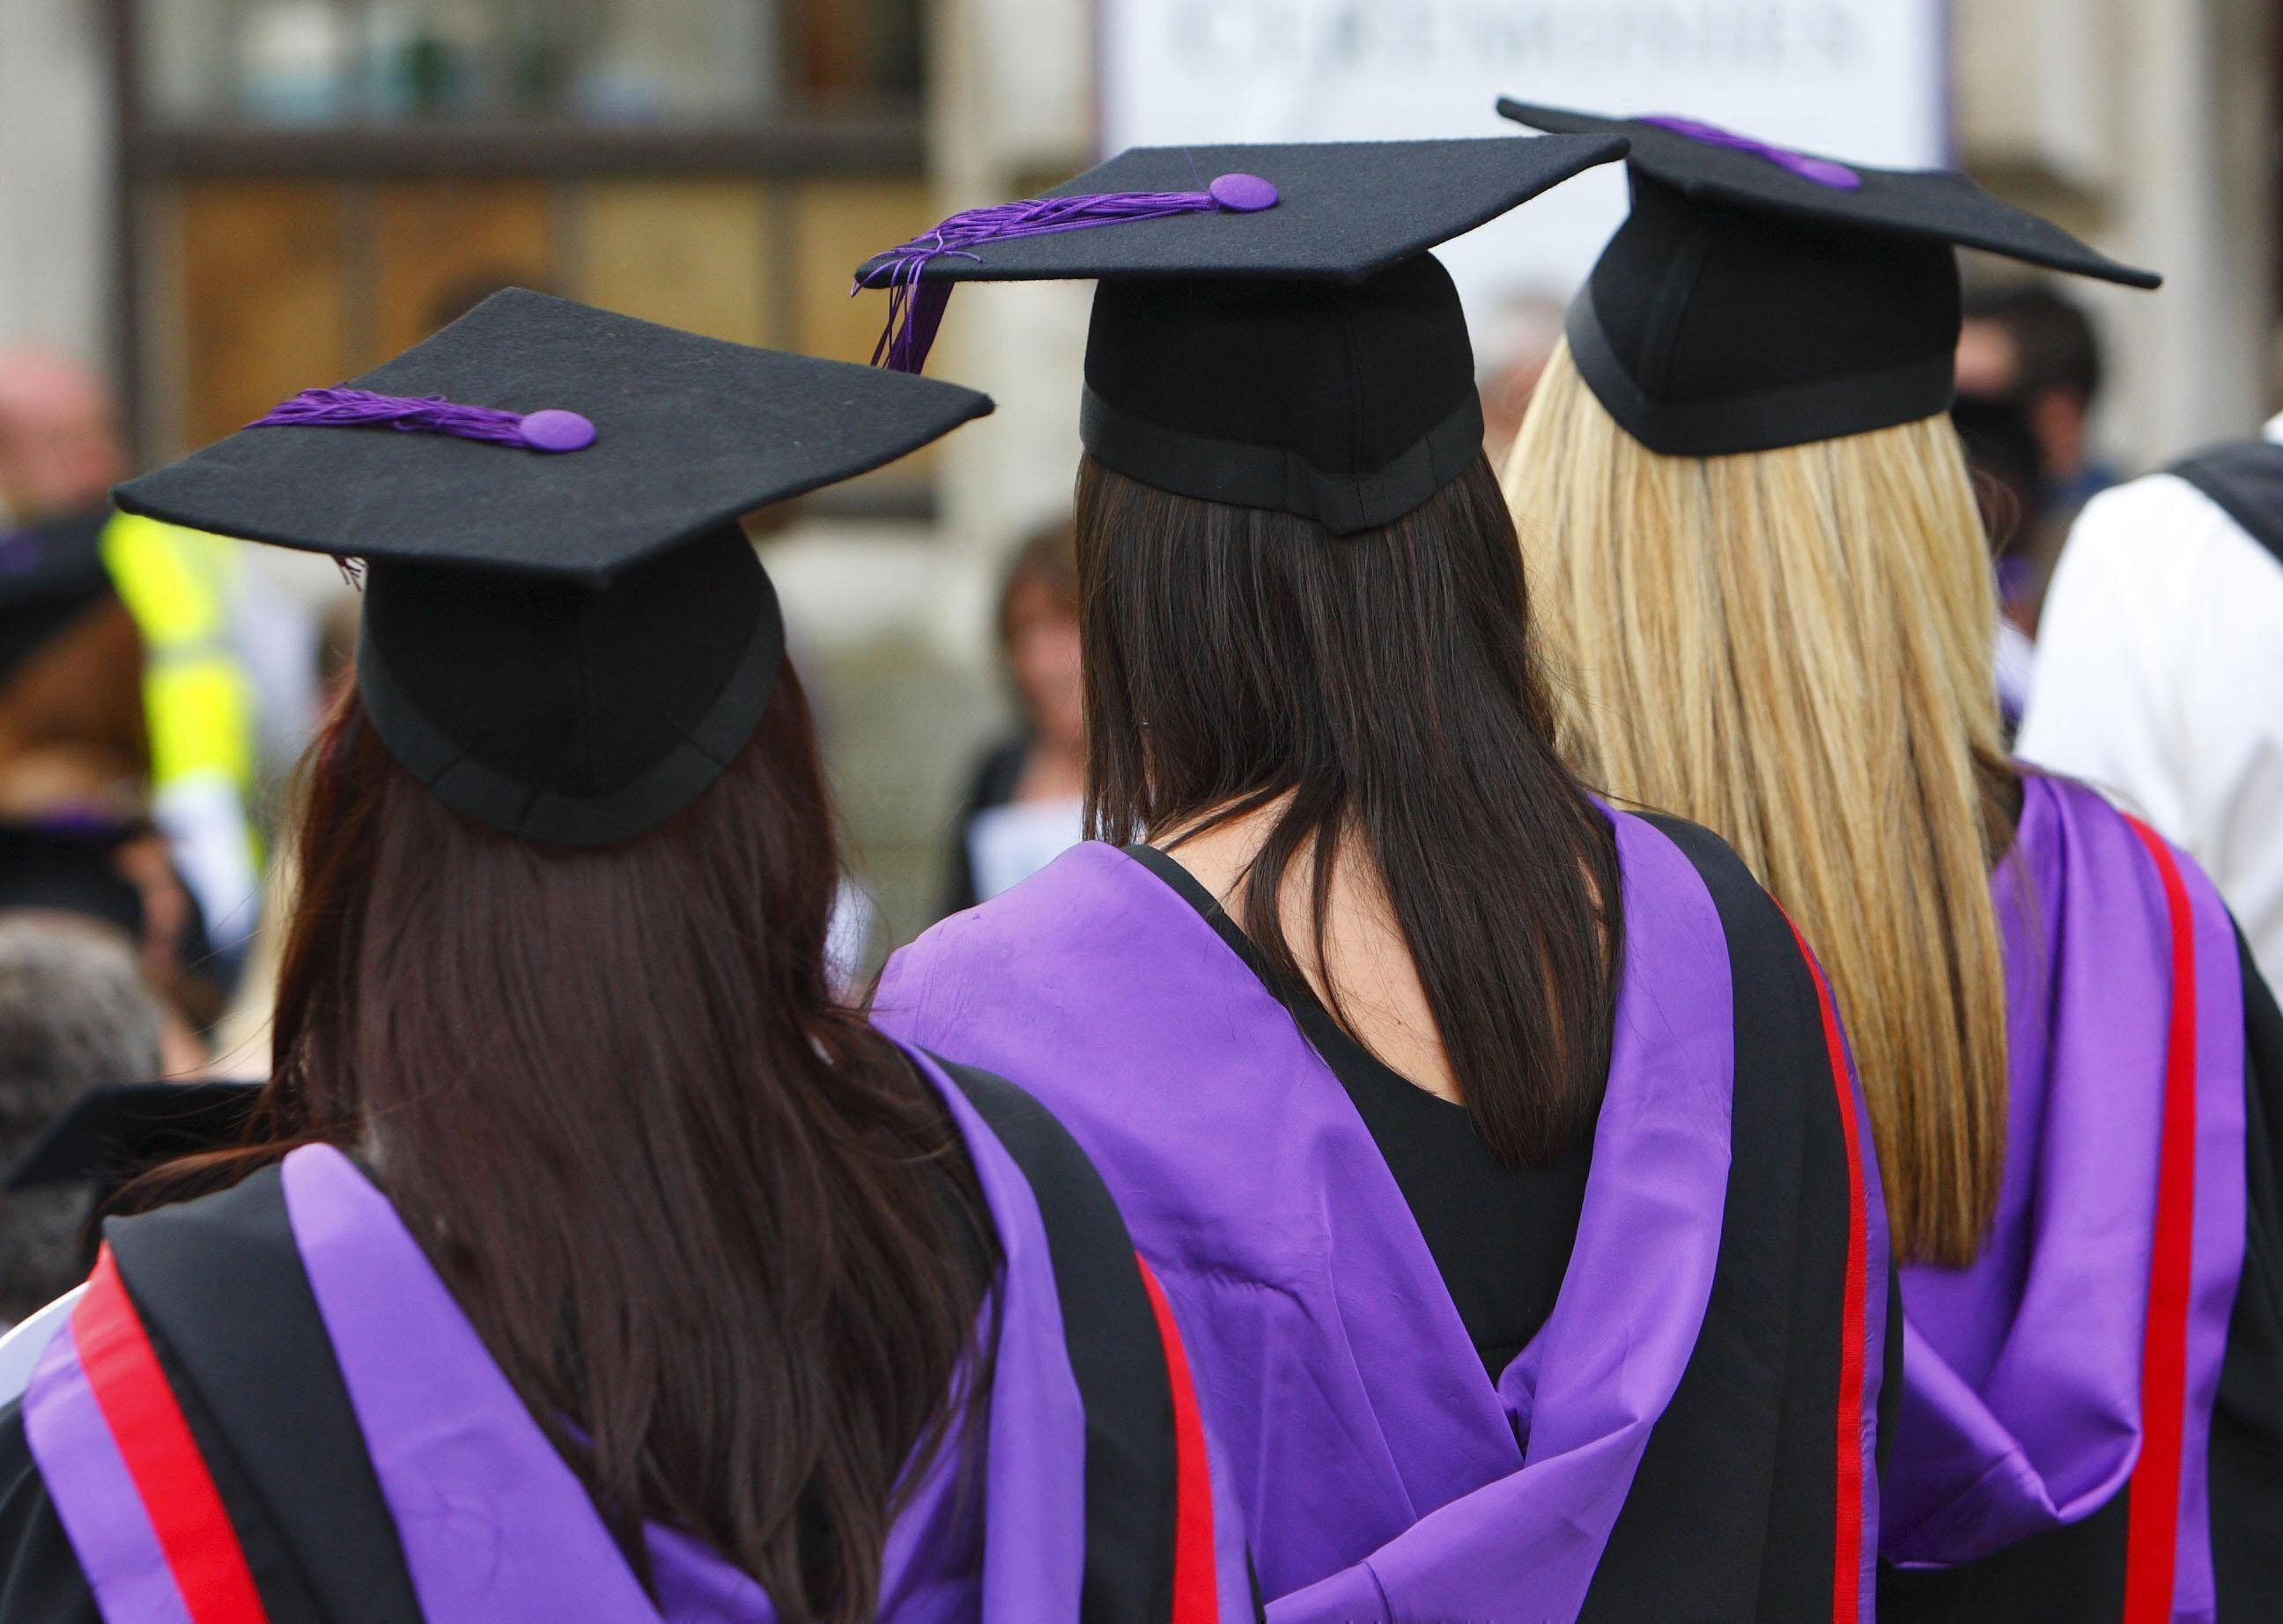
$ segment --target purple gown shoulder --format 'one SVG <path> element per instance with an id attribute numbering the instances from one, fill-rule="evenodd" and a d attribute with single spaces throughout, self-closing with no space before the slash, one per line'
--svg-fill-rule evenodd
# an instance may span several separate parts
<path id="1" fill-rule="evenodd" d="M 1691 827 L 1612 813 L 1624 877 L 1625 954 L 1611 1066 L 1575 1243 L 1554 1309 L 1523 1352 L 1490 1380 L 1402 1194 L 1343 1088 L 1280 1000 L 1197 909 L 1129 855 L 1103 844 L 1081 845 L 1014 890 L 941 924 L 892 960 L 875 1003 L 876 1020 L 908 1041 L 962 1055 L 1038 1094 L 1089 1152 L 1180 1315 L 1227 1445 L 1273 1620 L 1508 1616 L 1523 1594 L 1549 1617 L 1638 1618 L 1687 1594 L 1722 1616 L 1829 1616 L 1841 1589 L 1866 1607 L 1877 1491 L 1872 1451 L 1887 1348 L 1884 1223 L 1852 1076 L 1812 960 L 1731 853 Z"/>
<path id="2" fill-rule="evenodd" d="M 430 1623 L 771 1624 L 776 1610 L 752 1578 L 695 1539 L 665 1526 L 647 1529 L 651 1588 L 638 1583 L 583 1486 L 535 1421 L 386 1196 L 339 1151 L 312 1145 L 219 1195 L 113 1224 L 92 1283 L 1 1429 L 1 1517 L 14 1535 L 0 1581 L 0 1620 L 57 1607 L 115 1620 L 425 1619 Z M 986 1447 L 958 1438 L 909 1490 L 884 1550 L 880 1617 L 892 1624 L 1066 1624 L 1073 1618 L 1229 1624 L 1253 1613 L 1240 1524 L 1219 1483 L 1182 1340 L 1083 1156 L 1037 1105 L 1000 1079 L 915 1056 L 964 1141 L 998 1239 Z"/>
<path id="3" fill-rule="evenodd" d="M 2006 1157 L 1997 1216 L 1979 1257 L 1967 1269 L 1905 1268 L 1905 1376 L 1884 1509 L 1882 1610 L 1890 1618 L 2035 1620 L 2116 1616 L 2179 1621 L 2283 1618 L 2283 1325 L 2272 1286 L 2276 1162 L 2271 1115 L 2282 1030 L 2220 897 L 2193 860 L 2085 786 L 2029 773 L 2015 842 L 1991 879 L 2006 961 L 2009 1062 Z"/>

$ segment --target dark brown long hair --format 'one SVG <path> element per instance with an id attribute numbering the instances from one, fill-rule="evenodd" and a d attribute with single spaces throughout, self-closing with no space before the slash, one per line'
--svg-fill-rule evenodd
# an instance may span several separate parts
<path id="1" fill-rule="evenodd" d="M 653 1519 L 693 1533 L 760 1581 L 786 1620 L 870 1619 L 899 1480 L 914 1481 L 987 1380 L 988 1341 L 976 1332 L 996 1251 L 973 1172 L 944 1107 L 900 1052 L 830 995 L 824 946 L 839 874 L 833 821 L 806 699 L 789 664 L 755 734 L 716 783 L 672 820 L 627 843 L 584 852 L 542 849 L 471 823 L 428 794 L 385 751 L 352 689 L 336 705 L 307 767 L 296 843 L 303 869 L 279 983 L 266 1151 L 321 1137 L 362 1151 L 522 1397 L 583 1480 L 637 1573 L 648 1575 L 641 1524 Z"/>
<path id="2" fill-rule="evenodd" d="M 1375 859 L 1469 1109 L 1488 1146 L 1508 1166 L 1551 1161 L 1588 1132 L 1604 1087 L 1622 944 L 1615 836 L 1604 815 L 1554 754 L 1552 705 L 1530 639 L 1517 538 L 1495 479 L 1480 456 L 1461 476 L 1411 514 L 1383 528 L 1342 537 L 1301 517 L 1168 494 L 1085 459 L 1077 488 L 1090 763 L 1087 815 L 1095 835 L 1115 840 L 1209 828 L 1289 796 L 1246 874 L 1242 926 L 1290 993 L 1307 985 L 1279 918 L 1282 879 L 1304 851 L 1311 855 L 1316 961 L 1324 963 L 1327 905 L 1344 836 Z"/>

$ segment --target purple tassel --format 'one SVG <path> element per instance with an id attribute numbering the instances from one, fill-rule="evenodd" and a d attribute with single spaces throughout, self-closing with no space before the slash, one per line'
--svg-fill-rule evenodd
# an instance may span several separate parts
<path id="1" fill-rule="evenodd" d="M 1275 186 L 1256 175 L 1232 174 L 1219 176 L 1204 190 L 1175 192 L 1125 192 L 1017 200 L 963 211 L 882 256 L 868 273 L 858 276 L 850 292 L 884 286 L 891 291 L 886 322 L 871 362 L 913 375 L 921 372 L 940 325 L 952 288 L 949 282 L 923 282 L 923 273 L 932 260 L 946 254 L 977 259 L 971 249 L 983 244 L 1197 213 L 1251 213 L 1271 207 L 1280 199 Z"/>
<path id="2" fill-rule="evenodd" d="M 578 413 L 552 408 L 525 414 L 449 401 L 440 397 L 397 397 L 341 385 L 304 390 L 245 426 L 363 426 L 386 424 L 403 431 L 428 432 L 551 453 L 574 451 L 591 444 L 596 437 L 592 422 Z"/>
<path id="3" fill-rule="evenodd" d="M 1835 190 L 1856 190 L 1864 183 L 1858 172 L 1834 160 L 1818 158 L 1752 138 L 1704 121 L 1671 115 L 1642 117 L 1636 121 L 1664 128 L 1688 138 L 1741 152 L 1768 160 L 1812 183 Z"/>

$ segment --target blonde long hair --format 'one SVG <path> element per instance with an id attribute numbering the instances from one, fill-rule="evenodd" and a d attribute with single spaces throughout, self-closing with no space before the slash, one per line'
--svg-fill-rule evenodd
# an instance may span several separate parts
<path id="1" fill-rule="evenodd" d="M 1818 946 L 1844 1010 L 1881 1155 L 1897 1250 L 1907 1259 L 1959 1265 L 1972 1260 L 1993 1214 L 2003 1167 L 2007 1089 L 2005 968 L 1987 875 L 2008 836 L 2014 782 L 1990 674 L 1997 608 L 1981 523 L 1960 443 L 1945 416 L 1766 453 L 1707 458 L 1660 456 L 1625 434 L 1591 393 L 1563 346 L 1546 369 L 1503 476 L 1526 559 L 1535 621 L 1563 686 L 1559 719 L 1562 750 L 1582 776 L 1617 796 L 1686 815 L 1724 835 Z"/>

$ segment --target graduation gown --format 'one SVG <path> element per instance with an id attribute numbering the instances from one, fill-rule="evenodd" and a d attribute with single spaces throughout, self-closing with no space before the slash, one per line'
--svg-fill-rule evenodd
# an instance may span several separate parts
<path id="1" fill-rule="evenodd" d="M 1827 991 L 1789 925 L 1722 843 L 1693 825 L 1617 814 L 1625 952 L 1608 1088 L 1588 1153 L 1546 1169 L 1498 1169 L 1477 1140 L 1449 1132 L 1453 1108 L 1368 1067 L 1319 1007 L 1273 996 L 1216 904 L 1161 855 L 1089 843 L 990 904 L 942 923 L 890 962 L 874 1016 L 910 1041 L 956 1046 L 1042 1095 L 1095 1160 L 1174 1306 L 1223 1441 L 1273 1620 L 1868 1620 L 1878 1488 L 1873 1442 L 1888 1350 L 1889 1246 L 1867 1129 Z M 1406 1135 L 1387 1090 L 1445 1118 Z M 1535 1304 L 1495 1282 L 1526 1273 L 1547 1283 Z"/>
<path id="2" fill-rule="evenodd" d="M 339 1151 L 314 1146 L 219 1195 L 112 1224 L 90 1286 L 0 1425 L 0 1620 L 170 1624 L 412 1621 L 437 1624 L 767 1624 L 775 1614 L 756 1582 L 689 1535 L 654 1524 L 647 1532 L 656 1595 L 645 1595 L 575 1475 L 547 1441 L 384 1195 Z M 891 1532 L 884 1567 L 882 1620 L 1230 1624 L 1255 1614 L 1237 1522 L 1216 1500 L 1195 1386 L 1173 1319 L 1084 1156 L 1037 1102 L 997 1078 L 923 1061 L 964 1137 L 1003 1250 L 987 1440 L 954 1440 Z"/>
<path id="3" fill-rule="evenodd" d="M 2279 1277 L 2278 1129 L 2283 1107 L 2283 1023 L 2213 886 L 2193 861 L 2091 790 L 2062 779 L 2029 775 L 2014 848 L 1992 875 L 2006 956 L 2011 1072 L 2006 1171 L 1992 1233 L 1969 1269 L 1905 1268 L 1905 1373 L 1883 1509 L 1882 1614 L 1890 1620 L 2250 1624 L 2283 1618 L 2283 1277 Z"/>

